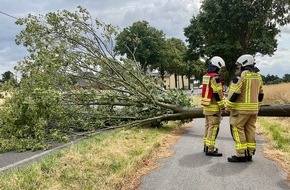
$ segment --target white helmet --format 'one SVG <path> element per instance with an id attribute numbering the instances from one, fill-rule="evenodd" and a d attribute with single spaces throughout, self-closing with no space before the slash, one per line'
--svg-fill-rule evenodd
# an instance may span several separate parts
<path id="1" fill-rule="evenodd" d="M 225 67 L 225 63 L 223 59 L 222 58 L 218 56 L 213 56 L 215 57 L 212 57 L 210 61 L 211 65 L 213 65 L 219 68 L 220 70 L 221 67 Z"/>
<path id="2" fill-rule="evenodd" d="M 239 64 L 243 67 L 251 65 L 252 65 L 256 64 L 254 62 L 254 57 L 252 55 L 248 54 L 245 54 L 241 56 L 237 59 L 236 64 L 239 65 Z"/>

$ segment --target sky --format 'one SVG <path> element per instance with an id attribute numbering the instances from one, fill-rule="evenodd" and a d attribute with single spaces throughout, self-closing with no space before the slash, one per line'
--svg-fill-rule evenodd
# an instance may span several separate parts
<path id="1" fill-rule="evenodd" d="M 135 22 L 145 20 L 153 27 L 164 32 L 167 38 L 175 37 L 185 41 L 185 37 L 183 33 L 183 29 L 188 26 L 193 15 L 198 14 L 201 0 L 52 0 L 0 0 L 0 78 L 5 71 L 10 71 L 17 75 L 14 69 L 18 61 L 20 61 L 29 54 L 23 46 L 15 44 L 15 36 L 20 33 L 22 27 L 15 24 L 16 18 L 24 18 L 29 14 L 40 15 L 44 15 L 49 12 L 54 12 L 63 10 L 76 11 L 79 5 L 87 9 L 92 16 L 103 22 L 117 26 L 121 29 L 131 26 Z M 281 28 L 281 34 L 277 36 L 278 44 L 277 50 L 273 56 L 256 56 L 256 62 L 261 74 L 266 75 L 268 74 L 282 77 L 286 74 L 290 74 L 290 24 L 288 26 Z"/>

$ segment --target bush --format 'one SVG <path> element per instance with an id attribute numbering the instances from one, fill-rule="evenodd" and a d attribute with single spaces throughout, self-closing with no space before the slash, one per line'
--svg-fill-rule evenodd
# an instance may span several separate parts
<path id="1" fill-rule="evenodd" d="M 18 151 L 30 150 L 45 149 L 50 146 L 45 142 L 47 142 L 52 139 L 66 139 L 61 136 L 65 134 L 61 131 L 68 131 L 68 118 L 65 111 L 66 105 L 61 100 L 61 94 L 57 91 L 37 88 L 28 93 L 26 90 L 19 89 L 12 94 L 14 95 L 6 100 L 0 111 L 1 116 L 0 120 L 1 124 L 0 131 L 1 138 L 0 139 L 0 151 L 6 151 L 14 149 Z"/>

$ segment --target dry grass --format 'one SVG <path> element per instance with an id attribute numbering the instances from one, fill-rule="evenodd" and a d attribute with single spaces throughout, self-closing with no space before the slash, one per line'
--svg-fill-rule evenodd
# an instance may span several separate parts
<path id="1" fill-rule="evenodd" d="M 288 175 L 287 179 L 290 183 L 290 128 L 288 122 L 289 122 L 289 118 L 281 119 L 283 118 L 269 118 L 263 117 L 265 118 L 259 118 L 259 123 L 258 129 L 260 133 L 262 133 L 265 139 L 265 140 L 269 142 L 264 146 L 264 155 L 268 158 L 277 162 L 287 174 Z"/>
<path id="2" fill-rule="evenodd" d="M 161 129 L 143 128 L 135 128 L 128 130 L 122 130 L 94 137 L 73 146 L 66 150 L 61 151 L 41 161 L 25 168 L 0 176 L 0 189 L 84 189 L 100 189 L 104 190 L 119 189 L 123 190 L 130 189 L 134 189 L 138 188 L 140 177 L 145 174 L 150 170 L 158 167 L 154 160 L 163 157 L 170 156 L 173 152 L 168 151 L 167 148 L 174 144 L 179 137 L 183 129 L 186 125 L 182 127 L 177 127 L 178 123 L 173 122 Z"/>
<path id="3" fill-rule="evenodd" d="M 160 166 L 160 163 L 157 164 L 156 162 L 158 159 L 165 158 L 170 156 L 175 153 L 174 152 L 168 149 L 170 147 L 175 144 L 180 137 L 182 133 L 183 133 L 185 128 L 189 127 L 192 123 L 188 123 L 181 126 L 176 130 L 172 133 L 166 136 L 161 142 L 159 147 L 153 151 L 151 155 L 145 160 L 143 160 L 143 166 L 138 169 L 136 169 L 136 173 L 128 178 L 128 186 L 124 186 L 121 190 L 130 190 L 134 189 L 136 190 L 140 188 L 140 183 L 141 177 L 145 175 L 150 171 Z"/>
<path id="4" fill-rule="evenodd" d="M 290 181 L 290 123 L 290 118 L 263 117 L 258 120 L 260 125 L 259 130 L 263 131 L 264 134 L 269 143 L 264 147 L 264 152 L 265 156 L 279 163 L 283 169 L 288 175 L 288 181 Z M 281 83 L 283 84 L 270 85 L 264 86 L 264 92 L 265 96 L 264 99 L 263 104 L 286 104 L 290 103 L 290 91 L 286 89 L 290 89 L 290 83 Z"/>
<path id="5" fill-rule="evenodd" d="M 264 94 L 265 94 L 264 98 L 263 103 L 268 104 L 283 104 L 290 103 L 290 83 L 280 83 L 282 84 L 266 85 L 264 87 Z"/>

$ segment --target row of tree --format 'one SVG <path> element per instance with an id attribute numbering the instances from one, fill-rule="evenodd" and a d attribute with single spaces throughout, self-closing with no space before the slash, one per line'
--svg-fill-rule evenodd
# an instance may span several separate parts
<path id="1" fill-rule="evenodd" d="M 199 69 L 195 69 L 194 65 L 202 65 L 200 60 L 189 60 L 185 58 L 187 52 L 187 48 L 185 44 L 182 40 L 175 38 L 166 38 L 162 30 L 159 30 L 149 25 L 148 21 L 140 21 L 133 23 L 133 25 L 124 29 L 116 38 L 116 46 L 114 50 L 118 54 L 123 55 L 130 59 L 135 60 L 140 63 L 142 70 L 146 73 L 147 69 L 154 70 L 152 69 L 157 69 L 163 81 L 165 73 L 175 74 L 175 86 L 177 89 L 177 75 L 183 76 L 187 76 L 188 80 L 196 73 L 201 74 Z"/>
<path id="2" fill-rule="evenodd" d="M 262 77 L 264 84 L 275 84 L 284 83 L 282 82 L 286 83 L 290 82 L 290 74 L 286 74 L 281 78 L 276 75 L 271 75 L 269 74 L 265 76 L 262 75 Z"/>

